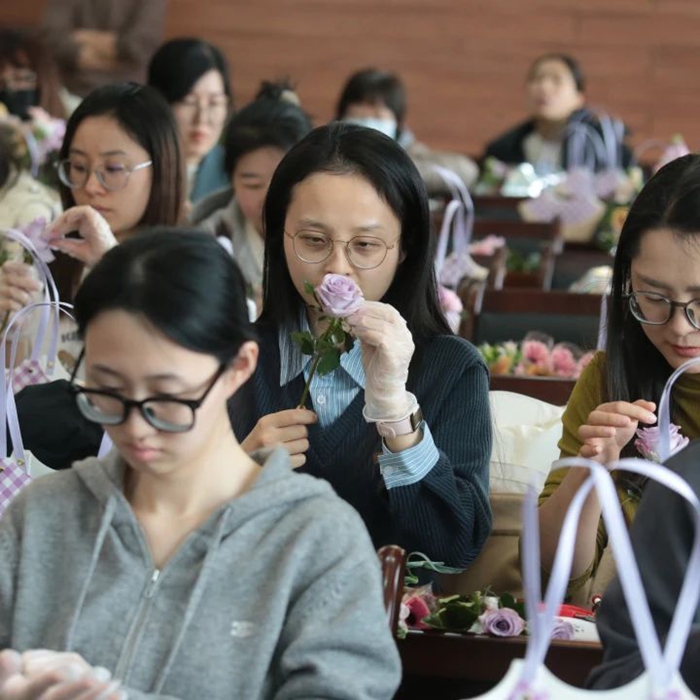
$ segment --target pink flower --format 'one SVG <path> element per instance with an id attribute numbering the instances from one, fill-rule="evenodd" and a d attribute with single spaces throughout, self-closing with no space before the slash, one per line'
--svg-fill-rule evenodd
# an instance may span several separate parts
<path id="1" fill-rule="evenodd" d="M 451 312 L 460 313 L 463 311 L 463 305 L 461 300 L 455 292 L 439 284 L 438 289 L 438 293 L 439 299 L 443 312 L 447 313 Z"/>
<path id="2" fill-rule="evenodd" d="M 405 620 L 407 626 L 414 629 L 429 629 L 429 625 L 422 621 L 432 613 L 427 603 L 421 595 L 414 595 L 405 599 L 403 604 L 406 606 L 409 612 Z"/>
<path id="3" fill-rule="evenodd" d="M 582 356 L 578 361 L 577 376 L 581 374 L 582 371 L 586 368 L 593 358 L 596 352 L 592 351 L 589 351 Z"/>
<path id="4" fill-rule="evenodd" d="M 660 434 L 660 428 L 657 426 L 646 428 L 641 428 L 636 431 L 637 438 L 634 443 L 635 447 L 644 458 L 655 462 L 660 463 L 661 459 L 659 450 Z M 689 438 L 685 437 L 680 434 L 680 427 L 671 423 L 670 428 L 670 453 L 672 455 L 684 447 L 689 443 Z"/>
<path id="5" fill-rule="evenodd" d="M 357 284 L 351 279 L 342 275 L 334 274 L 327 274 L 320 285 L 316 287 L 315 292 L 325 314 L 337 318 L 345 318 L 359 310 L 365 301 L 361 290 Z"/>
<path id="6" fill-rule="evenodd" d="M 520 635 L 524 630 L 525 626 L 525 622 L 516 611 L 509 608 L 502 608 L 494 610 L 486 610 L 479 618 L 484 633 L 501 637 L 512 637 Z"/>
<path id="7" fill-rule="evenodd" d="M 573 624 L 570 620 L 562 618 L 556 618 L 554 622 L 554 627 L 551 635 L 551 639 L 565 640 L 568 641 L 573 639 L 575 635 L 575 632 Z"/>
<path id="8" fill-rule="evenodd" d="M 536 340 L 525 340 L 522 344 L 522 352 L 524 360 L 532 364 L 543 365 L 548 363 L 550 356 L 550 350 L 544 342 Z"/>
<path id="9" fill-rule="evenodd" d="M 45 218 L 42 217 L 32 220 L 32 221 L 19 229 L 34 245 L 37 250 L 39 256 L 44 262 L 48 263 L 52 262 L 55 258 L 49 246 L 48 240 L 44 237 L 44 233 L 47 227 L 47 222 Z"/>
<path id="10" fill-rule="evenodd" d="M 553 369 L 555 375 L 563 377 L 573 377 L 577 376 L 578 368 L 578 363 L 571 349 L 565 345 L 559 344 L 554 346 L 551 352 L 551 360 Z"/>

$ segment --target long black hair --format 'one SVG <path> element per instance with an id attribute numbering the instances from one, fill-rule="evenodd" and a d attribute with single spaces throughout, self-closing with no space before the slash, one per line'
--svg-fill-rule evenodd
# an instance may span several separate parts
<path id="1" fill-rule="evenodd" d="M 229 106 L 232 107 L 232 93 L 228 63 L 223 53 L 215 46 L 198 38 L 176 38 L 164 43 L 156 52 L 151 59 L 148 70 L 148 84 L 158 90 L 171 105 L 183 100 L 202 76 L 212 70 L 219 72 L 222 78 L 225 93 L 229 99 Z"/>
<path id="2" fill-rule="evenodd" d="M 631 263 L 639 251 L 642 236 L 651 230 L 668 229 L 682 240 L 696 239 L 700 233 L 700 155 L 687 155 L 673 161 L 658 171 L 642 190 L 632 205 L 622 229 L 615 257 L 607 327 L 605 391 L 608 400 L 634 401 L 640 398 L 658 403 L 666 381 L 672 372 L 672 368 L 645 334 L 640 324 L 632 315 L 629 309 L 627 296 L 631 291 Z"/>
<path id="3" fill-rule="evenodd" d="M 296 322 L 305 307 L 293 284 L 286 262 L 283 239 L 285 220 L 294 187 L 314 173 L 356 174 L 367 180 L 391 209 L 401 224 L 401 246 L 404 257 L 385 296 L 381 301 L 392 305 L 401 313 L 416 340 L 424 340 L 440 334 L 451 334 L 439 306 L 434 268 L 434 238 L 431 234 L 427 194 L 422 180 L 414 164 L 401 146 L 376 130 L 349 124 L 334 122 L 314 130 L 288 152 L 279 165 L 271 181 L 264 207 L 265 241 L 265 260 L 262 321 L 278 327 Z"/>
<path id="4" fill-rule="evenodd" d="M 244 280 L 238 266 L 215 239 L 192 229 L 159 227 L 140 233 L 109 251 L 84 280 L 75 298 L 75 315 L 80 335 L 84 338 L 86 330 L 92 320 L 104 311 L 123 310 L 140 316 L 177 345 L 193 351 L 214 356 L 223 365 L 233 360 L 244 342 L 257 339 L 248 315 Z"/>
<path id="5" fill-rule="evenodd" d="M 232 117 L 224 131 L 222 139 L 225 152 L 225 169 L 228 174 L 232 175 L 238 161 L 245 155 L 261 148 L 269 147 L 278 148 L 285 153 L 311 131 L 313 127 L 310 118 L 300 106 L 286 97 L 286 93 L 294 94 L 273 83 L 264 83 L 256 99 L 244 107 Z"/>

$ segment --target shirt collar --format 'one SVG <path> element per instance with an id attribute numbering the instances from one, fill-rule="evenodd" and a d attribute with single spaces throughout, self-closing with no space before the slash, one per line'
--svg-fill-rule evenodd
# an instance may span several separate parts
<path id="1" fill-rule="evenodd" d="M 302 353 L 300 347 L 291 340 L 291 333 L 297 330 L 305 332 L 310 330 L 306 315 L 303 311 L 295 328 L 292 324 L 282 326 L 279 331 L 278 339 L 280 358 L 280 387 L 285 386 L 306 370 L 311 361 L 311 357 Z M 341 353 L 340 366 L 352 379 L 358 386 L 364 389 L 365 385 L 365 375 L 360 344 L 356 341 L 350 351 Z"/>

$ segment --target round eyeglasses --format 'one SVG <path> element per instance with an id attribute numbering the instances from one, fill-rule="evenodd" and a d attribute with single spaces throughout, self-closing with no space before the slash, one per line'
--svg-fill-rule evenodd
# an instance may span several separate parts
<path id="1" fill-rule="evenodd" d="M 324 233 L 302 229 L 294 234 L 284 233 L 291 238 L 294 252 L 298 259 L 309 264 L 320 264 L 330 257 L 336 244 L 344 244 L 347 260 L 355 267 L 361 269 L 373 269 L 381 265 L 385 259 L 389 250 L 395 248 L 399 240 L 400 236 L 390 244 L 378 237 L 362 235 L 355 236 L 348 241 L 334 240 Z"/>
<path id="2" fill-rule="evenodd" d="M 67 158 L 57 164 L 58 175 L 61 182 L 71 189 L 79 189 L 85 187 L 92 172 L 94 172 L 100 185 L 109 191 L 116 191 L 124 189 L 128 183 L 131 173 L 151 166 L 154 163 L 150 160 L 131 166 L 120 164 L 110 164 L 91 168 L 83 161 Z"/>
<path id="3" fill-rule="evenodd" d="M 228 113 L 229 107 L 229 99 L 225 96 L 211 98 L 209 101 L 204 101 L 193 98 L 187 98 L 174 104 L 177 110 L 190 121 L 194 121 L 196 117 L 200 116 L 209 123 L 217 123 L 224 120 Z"/>
<path id="4" fill-rule="evenodd" d="M 204 402 L 218 380 L 226 370 L 226 365 L 222 365 L 211 380 L 203 395 L 198 399 L 191 400 L 161 397 L 151 397 L 138 401 L 125 398 L 116 392 L 84 388 L 72 383 L 71 388 L 75 396 L 77 407 L 85 418 L 100 425 L 114 426 L 122 424 L 126 421 L 132 409 L 138 409 L 142 417 L 152 426 L 161 432 L 179 433 L 186 432 L 194 428 L 196 412 Z"/>
<path id="5" fill-rule="evenodd" d="M 642 323 L 650 325 L 665 325 L 671 318 L 675 308 L 682 308 L 688 321 L 695 329 L 700 330 L 700 299 L 693 299 L 684 303 L 673 301 L 663 295 L 653 292 L 634 292 L 627 295 L 630 310 L 633 316 Z"/>

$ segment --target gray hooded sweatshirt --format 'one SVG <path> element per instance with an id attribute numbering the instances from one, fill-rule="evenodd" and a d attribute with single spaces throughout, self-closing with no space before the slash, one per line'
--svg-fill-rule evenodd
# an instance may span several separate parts
<path id="1" fill-rule="evenodd" d="M 190 535 L 160 572 L 154 567 L 143 533 L 123 492 L 124 464 L 116 452 L 101 460 L 90 458 L 65 471 L 40 478 L 18 495 L 0 521 L 0 648 L 72 650 L 92 664 L 108 668 L 122 681 L 130 700 L 151 698 L 205 700 L 320 698 L 365 699 L 391 698 L 400 681 L 400 661 L 383 610 L 379 563 L 360 517 L 325 482 L 292 471 L 287 453 L 280 449 L 257 458 L 265 467 L 250 490 L 224 505 Z"/>

